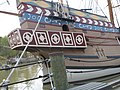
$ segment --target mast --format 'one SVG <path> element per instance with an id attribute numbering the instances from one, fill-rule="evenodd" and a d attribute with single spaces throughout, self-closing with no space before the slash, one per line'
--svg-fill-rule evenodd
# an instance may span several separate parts
<path id="1" fill-rule="evenodd" d="M 111 23 L 114 25 L 114 18 L 113 13 L 111 0 L 107 0 L 108 4 L 108 6 L 110 18 Z"/>

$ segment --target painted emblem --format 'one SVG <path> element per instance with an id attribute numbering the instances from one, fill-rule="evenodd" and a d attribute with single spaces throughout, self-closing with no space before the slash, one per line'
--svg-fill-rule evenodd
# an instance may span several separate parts
<path id="1" fill-rule="evenodd" d="M 44 30 L 40 31 L 40 30 L 35 32 L 34 36 L 32 38 L 32 31 L 30 30 L 22 30 L 18 29 L 17 31 L 13 31 L 13 32 L 9 34 L 8 39 L 9 37 L 9 43 L 12 49 L 15 49 L 19 47 L 24 46 L 29 42 L 29 45 L 27 45 L 33 48 L 36 47 L 34 48 L 39 47 L 37 48 L 41 47 L 45 47 L 44 48 L 48 47 L 52 48 L 51 47 L 68 48 L 85 48 L 87 47 L 85 39 L 84 40 L 85 36 L 82 34 L 84 33 L 74 32 L 65 32 L 61 31 L 63 32 L 59 31 L 42 31 Z"/>
<path id="2" fill-rule="evenodd" d="M 71 34 L 63 34 L 63 38 L 65 46 L 66 45 L 73 45 L 73 42 Z"/>
<path id="3" fill-rule="evenodd" d="M 48 44 L 48 41 L 47 36 L 45 32 L 36 32 L 37 39 L 39 44 Z"/>
<path id="4" fill-rule="evenodd" d="M 28 43 L 29 42 L 27 41 L 32 42 L 33 38 L 30 36 L 32 36 L 30 32 L 26 32 L 23 34 L 23 38 L 24 42 Z"/>
<path id="5" fill-rule="evenodd" d="M 51 37 L 51 39 L 52 43 L 57 44 L 60 42 L 60 38 L 58 34 L 53 34 Z"/>
<path id="6" fill-rule="evenodd" d="M 16 39 L 17 44 L 21 44 L 20 38 L 17 31 L 13 33 L 15 34 L 14 35 Z"/>
<path id="7" fill-rule="evenodd" d="M 76 43 L 79 45 L 83 43 L 83 37 L 81 35 L 77 35 L 76 38 Z"/>

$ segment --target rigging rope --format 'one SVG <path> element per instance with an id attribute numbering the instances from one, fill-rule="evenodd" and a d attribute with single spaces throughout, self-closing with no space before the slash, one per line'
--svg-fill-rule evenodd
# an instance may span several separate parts
<path id="1" fill-rule="evenodd" d="M 118 7 L 120 11 L 120 1 L 120 0 L 117 0 L 117 4 L 119 5 L 119 7 Z"/>
<path id="2" fill-rule="evenodd" d="M 47 59 L 43 61 L 40 61 L 36 62 L 25 64 L 19 65 L 11 67 L 5 68 L 0 69 L 0 71 L 14 69 L 12 68 L 16 68 L 28 66 L 37 64 L 44 63 L 49 60 L 47 60 Z"/>
<path id="3" fill-rule="evenodd" d="M 52 78 L 52 74 L 50 68 L 50 58 L 49 61 L 47 61 L 48 72 L 50 81 L 51 89 L 54 90 L 55 90 L 55 89 Z"/>
<path id="4" fill-rule="evenodd" d="M 92 7 L 93 0 L 89 1 L 89 8 L 93 8 Z"/>
<path id="5" fill-rule="evenodd" d="M 104 12 L 100 6 L 97 2 L 96 0 L 94 0 L 94 1 L 100 9 L 104 15 L 106 17 L 107 17 L 107 20 L 109 20 L 106 14 Z M 97 46 L 106 41 L 106 39 L 104 39 L 104 40 L 98 43 Z M 109 35 L 108 33 L 108 37 L 111 37 L 110 33 Z M 102 33 L 102 32 L 101 31 L 101 33 Z M 102 38 L 102 35 L 101 36 Z"/>
<path id="6" fill-rule="evenodd" d="M 15 67 L 19 64 L 20 61 L 28 47 L 29 43 L 30 45 L 31 40 L 33 37 L 35 33 L 35 31 L 36 31 L 41 20 L 43 15 L 43 12 L 42 12 L 37 24 L 34 30 L 33 31 L 31 36 L 28 42 L 20 56 L 17 61 L 15 65 Z M 13 68 L 8 76 L 4 82 L 8 82 L 13 73 L 15 69 L 15 68 Z"/>
<path id="7" fill-rule="evenodd" d="M 41 63 L 40 66 L 38 67 L 40 67 L 38 71 L 37 72 L 33 77 L 34 78 L 37 76 L 41 69 L 42 71 L 43 67 Z M 31 84 L 30 80 L 27 84 L 27 86 L 22 90 L 24 90 L 29 86 L 31 86 L 30 82 Z"/>
<path id="8" fill-rule="evenodd" d="M 116 20 L 118 27 L 120 27 L 120 26 L 117 15 L 116 10 L 114 9 Z"/>
<path id="9" fill-rule="evenodd" d="M 94 0 L 97 5 L 100 9 L 101 11 L 105 16 L 105 18 L 106 16 L 108 20 L 109 20 L 107 16 L 104 12 L 100 6 L 97 2 L 97 0 Z"/>
<path id="10" fill-rule="evenodd" d="M 43 76 L 40 76 L 33 78 L 25 80 L 23 80 L 11 83 L 5 84 L 3 82 L 2 86 L 1 84 L 0 87 L 4 87 L 12 85 L 21 83 L 26 82 L 33 80 L 39 79 L 40 78 L 44 78 L 49 76 L 49 74 L 47 74 Z"/>
<path id="11" fill-rule="evenodd" d="M 118 17 L 119 17 L 119 15 L 117 16 L 117 11 L 120 11 L 120 6 L 118 7 L 118 10 L 116 10 L 117 8 L 115 8 L 116 11 L 115 11 L 116 20 L 119 28 L 120 27 L 120 22 L 119 22 Z M 120 5 L 120 1 L 116 0 L 117 3 L 117 5 Z"/>

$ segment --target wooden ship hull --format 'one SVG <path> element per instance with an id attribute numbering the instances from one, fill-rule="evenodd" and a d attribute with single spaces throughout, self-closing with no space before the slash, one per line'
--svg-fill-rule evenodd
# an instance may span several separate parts
<path id="1" fill-rule="evenodd" d="M 82 69 L 67 69 L 67 79 L 69 83 L 79 83 L 80 82 L 82 84 L 87 81 L 90 82 L 88 81 L 92 80 L 90 81 L 99 79 L 113 76 L 114 78 L 114 74 L 115 75 L 120 73 L 120 68 L 118 67 L 119 68 L 114 68 L 100 69 L 84 69 L 86 70 Z M 49 79 L 43 82 L 44 84 L 48 84 L 50 80 Z"/>
<path id="2" fill-rule="evenodd" d="M 28 45 L 27 51 L 29 51 L 38 56 L 41 58 L 45 59 L 49 58 L 49 53 L 56 52 L 63 52 L 64 54 L 65 60 L 65 64 L 67 69 L 83 69 L 81 68 L 88 69 L 96 69 L 114 67 L 119 67 L 120 65 L 120 38 L 119 29 L 114 26 L 111 22 L 108 22 L 106 17 L 86 12 L 68 7 L 69 6 L 64 6 L 63 4 L 45 1 L 41 1 L 31 0 L 28 1 L 24 0 L 19 0 L 19 2 L 17 2 L 18 6 L 19 13 L 23 16 L 20 17 L 21 28 L 15 30 L 11 32 L 8 36 L 9 43 L 11 48 L 15 50 L 22 50 Z M 119 73 L 119 68 L 116 68 L 115 71 L 113 69 L 109 69 L 103 70 L 103 74 L 101 76 L 100 72 L 95 72 L 91 73 L 89 77 L 87 79 L 99 77 L 106 75 L 112 74 Z M 85 76 L 89 73 L 83 73 L 81 75 Z M 98 77 L 95 73 L 99 73 Z M 72 79 L 71 82 L 77 79 Z M 39 24 L 37 28 L 36 27 L 37 24 Z M 79 75 L 78 73 L 77 80 Z M 74 74 L 75 76 L 76 78 L 76 74 Z M 81 79 L 78 80 L 82 80 L 82 77 Z M 69 73 L 68 76 L 69 78 Z"/>

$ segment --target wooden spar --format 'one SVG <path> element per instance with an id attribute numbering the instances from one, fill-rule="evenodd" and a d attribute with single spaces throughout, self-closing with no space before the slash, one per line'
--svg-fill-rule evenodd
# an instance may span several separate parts
<path id="1" fill-rule="evenodd" d="M 21 14 L 13 13 L 12 12 L 0 11 L 0 13 L 2 13 L 12 15 L 21 17 Z"/>
<path id="2" fill-rule="evenodd" d="M 108 4 L 109 11 L 110 19 L 111 22 L 114 26 L 114 20 L 113 13 L 111 0 L 107 0 Z"/>

